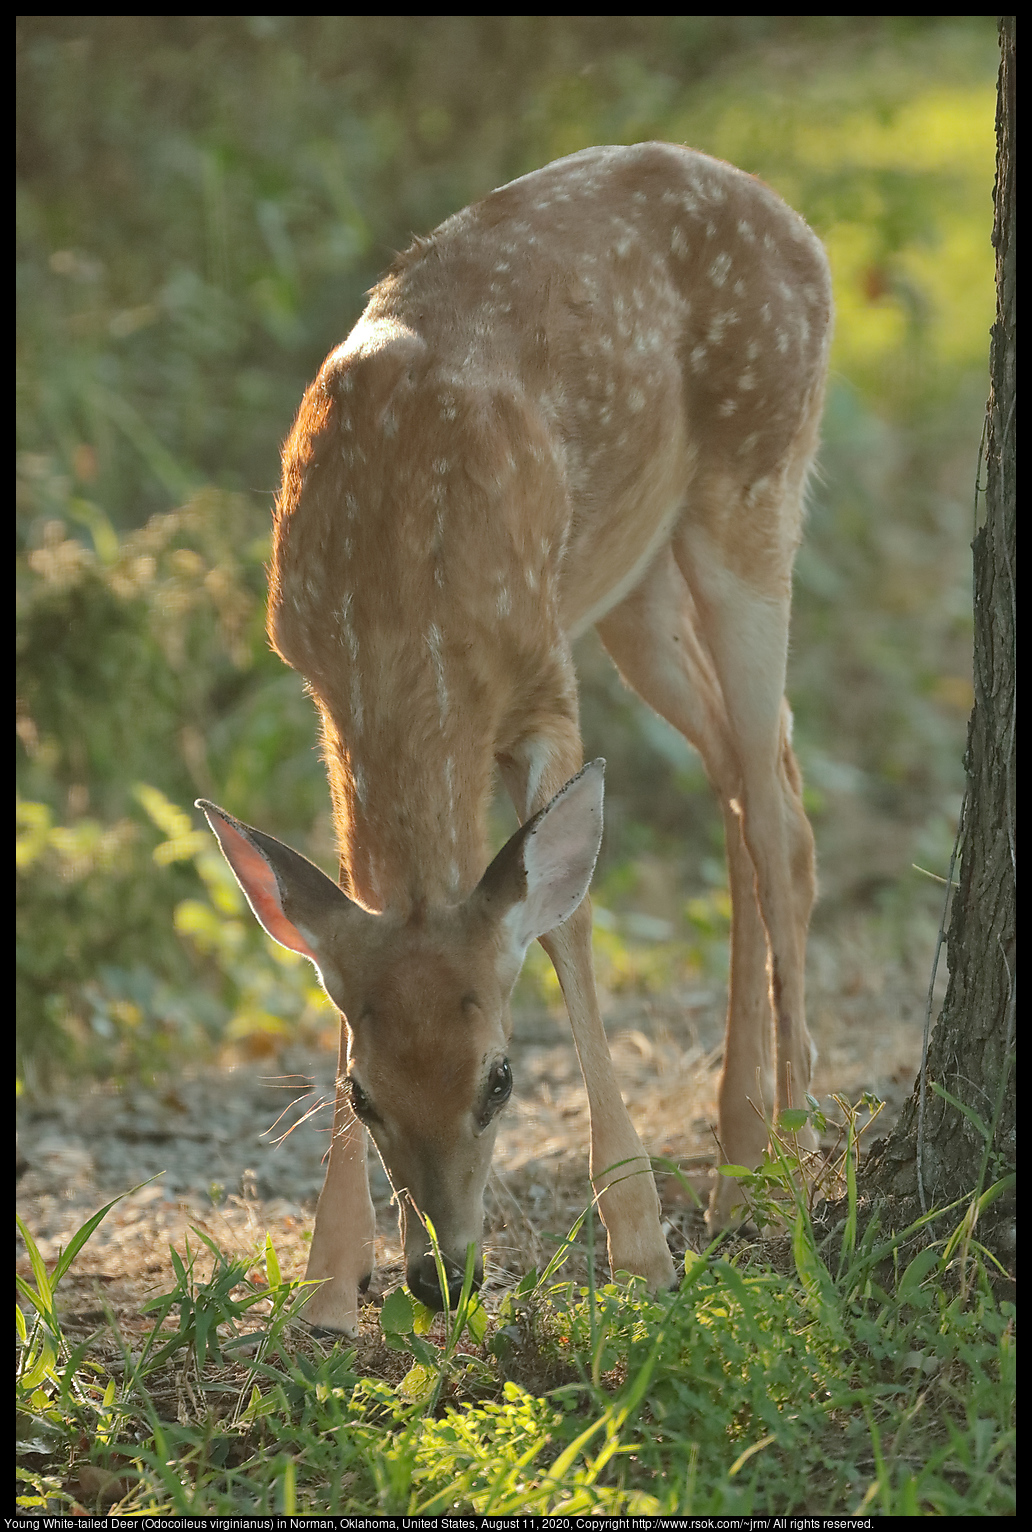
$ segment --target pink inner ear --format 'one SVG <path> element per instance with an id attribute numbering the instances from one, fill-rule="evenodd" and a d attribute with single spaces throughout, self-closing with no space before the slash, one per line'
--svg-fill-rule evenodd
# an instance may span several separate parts
<path id="1" fill-rule="evenodd" d="M 261 925 L 280 944 L 316 962 L 316 953 L 284 913 L 277 879 L 273 870 L 261 853 L 226 820 L 208 815 L 226 858 Z"/>

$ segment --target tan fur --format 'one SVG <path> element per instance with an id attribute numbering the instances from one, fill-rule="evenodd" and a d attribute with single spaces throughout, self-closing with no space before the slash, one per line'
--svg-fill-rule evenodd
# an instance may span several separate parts
<path id="1" fill-rule="evenodd" d="M 756 1163 L 767 1139 L 762 1114 L 801 1098 L 811 1070 L 803 1001 L 804 939 L 814 887 L 812 843 L 783 698 L 792 561 L 802 531 L 804 482 L 815 450 L 832 326 L 827 262 L 815 235 L 770 189 L 730 166 L 674 145 L 587 149 L 500 189 L 417 242 L 378 286 L 350 338 L 330 354 L 306 395 L 284 453 L 270 586 L 269 631 L 278 652 L 306 677 L 319 708 L 340 846 L 342 887 L 369 910 L 384 912 L 400 946 L 379 951 L 388 1026 L 374 1029 L 346 1011 L 348 1056 L 389 1108 L 405 1176 L 483 1179 L 484 1167 L 448 1165 L 449 1126 L 468 1106 L 482 1058 L 508 1038 L 505 999 L 463 1032 L 459 1024 L 468 988 L 440 929 L 424 949 L 409 933 L 413 911 L 445 912 L 473 890 L 487 862 L 485 826 L 496 761 L 522 817 L 543 806 L 582 764 L 571 639 L 594 622 L 626 679 L 699 749 L 724 811 L 734 912 L 731 997 L 719 1135 L 729 1159 Z M 614 1266 L 642 1272 L 656 1285 L 672 1275 L 650 1177 L 627 1173 L 648 1163 L 616 1088 L 593 988 L 588 905 L 544 940 L 563 985 L 591 1104 L 591 1163 Z M 340 1219 L 359 1218 L 363 1252 L 370 1241 L 357 1154 L 336 1135 L 309 1273 L 331 1278 L 309 1309 L 325 1323 L 353 1326 L 360 1258 L 341 1253 Z M 714 1220 L 727 1216 L 734 1183 L 724 1182 L 713 1200 Z M 349 1113 L 339 1102 L 337 1134 L 353 1135 Z M 456 1213 L 456 1238 L 470 1226 L 469 1212 Z M 482 962 L 466 942 L 466 974 Z"/>

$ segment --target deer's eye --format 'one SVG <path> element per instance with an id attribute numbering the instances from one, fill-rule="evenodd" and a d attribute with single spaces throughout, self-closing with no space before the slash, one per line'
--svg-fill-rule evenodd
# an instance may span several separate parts
<path id="1" fill-rule="evenodd" d="M 489 1118 L 508 1100 L 512 1090 L 512 1074 L 508 1059 L 503 1059 L 493 1066 L 488 1079 L 485 1118 Z"/>
<path id="2" fill-rule="evenodd" d="M 487 1080 L 485 1094 L 479 1116 L 479 1128 L 484 1131 L 489 1125 L 493 1117 L 509 1098 L 512 1088 L 512 1074 L 508 1059 L 503 1059 L 495 1063 L 492 1067 Z"/>
<path id="3" fill-rule="evenodd" d="M 357 1080 L 350 1075 L 347 1079 L 348 1094 L 353 1112 L 362 1121 L 376 1120 L 376 1114 L 369 1099 Z"/>

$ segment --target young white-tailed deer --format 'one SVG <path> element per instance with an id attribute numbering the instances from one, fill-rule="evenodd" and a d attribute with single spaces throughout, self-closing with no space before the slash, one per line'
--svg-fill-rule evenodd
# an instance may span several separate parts
<path id="1" fill-rule="evenodd" d="M 674 1278 L 648 1158 L 621 1100 L 595 996 L 587 890 L 602 834 L 602 762 L 583 764 L 571 643 L 593 623 L 626 681 L 697 748 L 723 809 L 733 909 L 729 1018 L 719 1104 L 721 1150 L 730 1162 L 759 1163 L 773 1110 L 803 1101 L 813 1063 L 803 998 L 804 940 L 815 888 L 814 859 L 784 694 L 792 569 L 821 412 L 832 317 L 827 258 L 808 226 L 763 184 L 727 164 L 670 144 L 585 149 L 497 190 L 403 253 L 306 394 L 284 453 L 270 584 L 268 629 L 277 652 L 304 676 L 319 708 L 340 851 L 340 887 L 290 848 L 202 803 L 257 917 L 276 940 L 310 958 L 344 1020 L 333 1137 L 307 1273 L 322 1282 L 304 1312 L 316 1325 L 352 1331 L 373 1261 L 374 1219 L 365 1172 L 368 1128 L 402 1204 L 408 1285 L 430 1307 L 442 1303 L 423 1216 L 432 1219 L 456 1290 L 470 1240 L 479 1247 L 497 1112 L 511 1093 L 509 995 L 530 941 L 540 937 L 562 984 L 590 1105 L 590 1168 L 612 1263 L 662 1288 Z M 485 826 L 496 764 L 524 824 L 487 868 Z M 727 1220 L 735 1183 L 721 1177 L 711 1203 L 711 1222 Z"/>

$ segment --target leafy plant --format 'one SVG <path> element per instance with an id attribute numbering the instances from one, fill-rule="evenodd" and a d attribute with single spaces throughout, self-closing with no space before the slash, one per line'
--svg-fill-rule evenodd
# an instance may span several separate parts
<path id="1" fill-rule="evenodd" d="M 177 1283 L 170 1292 L 147 1301 L 140 1312 L 154 1315 L 155 1328 L 141 1354 L 136 1369 L 145 1375 L 149 1369 L 156 1369 L 182 1349 L 189 1349 L 198 1372 L 202 1372 L 209 1354 L 215 1362 L 222 1362 L 224 1350 L 251 1340 L 248 1332 L 223 1340 L 218 1333 L 219 1325 L 234 1327 L 258 1305 L 270 1305 L 270 1334 L 276 1335 L 286 1321 L 287 1304 L 297 1285 L 283 1282 L 271 1238 L 266 1236 L 264 1254 L 269 1286 L 239 1293 L 253 1263 L 236 1258 L 227 1259 L 208 1235 L 195 1227 L 194 1232 L 216 1259 L 212 1275 L 204 1282 L 196 1282 L 194 1274 L 196 1256 L 187 1243 L 185 1260 L 170 1246 L 170 1256 Z M 173 1307 L 179 1310 L 179 1327 L 152 1356 L 150 1348 Z"/>
<path id="2" fill-rule="evenodd" d="M 411 1364 L 398 1387 L 363 1373 L 355 1346 L 322 1347 L 284 1328 L 295 1283 L 284 1282 L 270 1241 L 265 1244 L 266 1284 L 251 1283 L 246 1262 L 228 1258 L 205 1238 L 215 1262 L 210 1279 L 198 1280 L 193 1252 L 175 1260 L 176 1285 L 148 1308 L 155 1327 L 127 1361 L 121 1386 L 89 1358 L 90 1340 L 72 1349 L 60 1334 L 55 1287 L 112 1204 L 83 1225 L 50 1274 L 25 1230 L 33 1281 L 20 1277 L 19 1288 L 37 1314 L 32 1326 L 20 1322 L 19 1433 L 23 1462 L 66 1463 L 65 1473 L 22 1466 L 21 1510 L 95 1503 L 157 1514 L 328 1514 L 651 1515 L 794 1514 L 821 1506 L 842 1514 L 996 1515 L 1013 1513 L 1016 1364 L 1012 1305 L 997 1303 L 965 1218 L 952 1235 L 900 1258 L 929 1222 L 882 1241 L 872 1223 L 859 1241 L 833 1229 L 819 1242 L 801 1196 L 792 1221 L 789 1267 L 764 1265 L 755 1246 L 687 1253 L 678 1292 L 650 1296 L 639 1283 L 555 1283 L 574 1230 L 543 1274 L 529 1273 L 491 1317 L 471 1296 L 471 1262 L 455 1315 L 433 1316 L 398 1288 L 381 1310 L 380 1335 Z M 175 1423 L 163 1419 L 152 1397 L 174 1369 L 189 1412 Z M 250 1352 L 217 1331 L 253 1317 L 264 1299 L 264 1313 Z M 172 1337 L 164 1326 L 176 1307 L 180 1324 Z"/>
<path id="3" fill-rule="evenodd" d="M 401 1394 L 432 1414 L 444 1392 L 470 1392 L 481 1386 L 494 1387 L 494 1379 L 479 1356 L 457 1350 L 464 1332 L 477 1347 L 483 1342 L 488 1324 L 487 1313 L 473 1291 L 475 1246 L 469 1245 L 462 1287 L 453 1316 L 445 1309 L 443 1342 L 438 1345 L 429 1336 L 436 1316 L 401 1287 L 386 1296 L 380 1314 L 381 1329 L 388 1347 L 410 1353 L 414 1363 L 399 1385 Z M 431 1220 L 426 1221 L 443 1294 L 448 1292 L 447 1272 Z"/>

